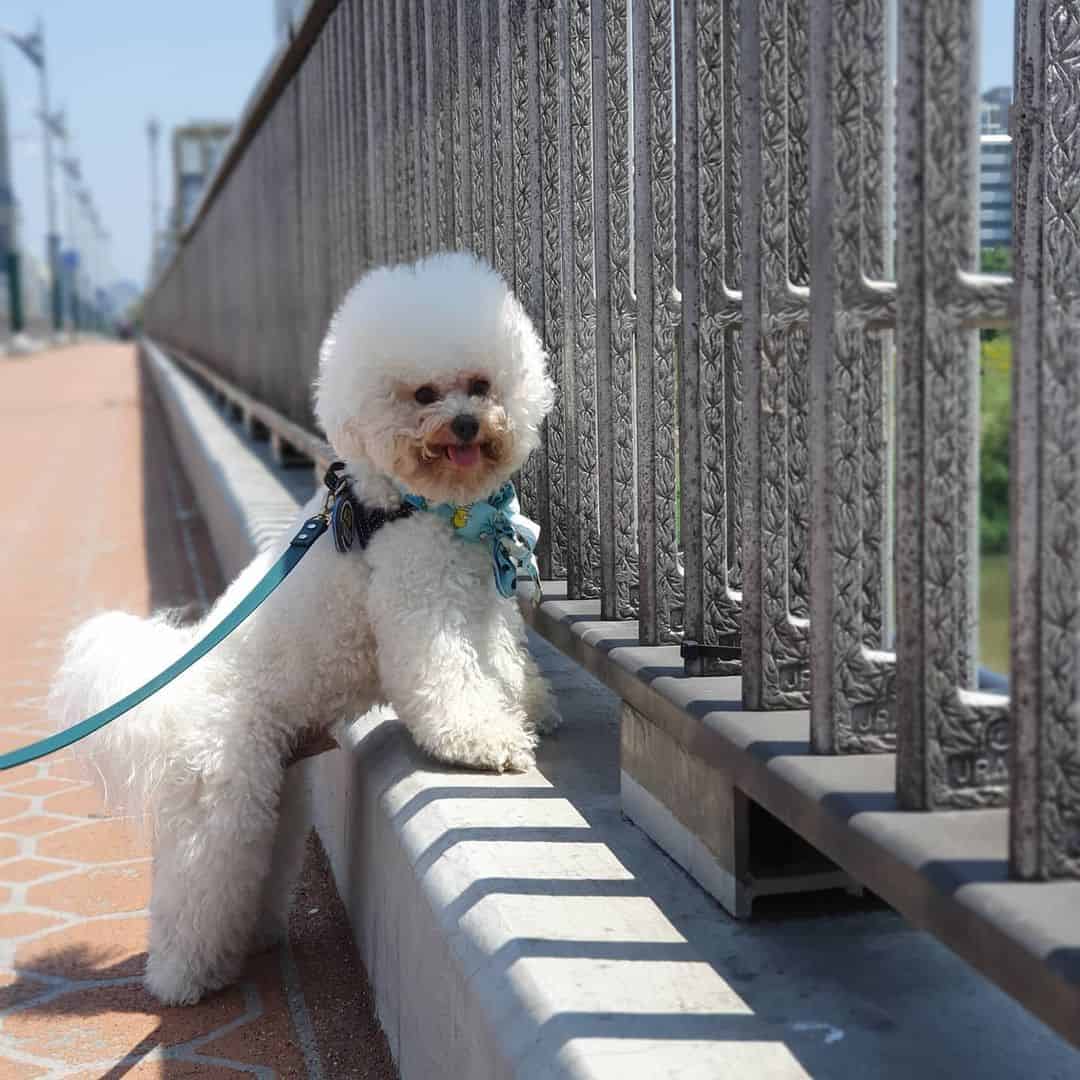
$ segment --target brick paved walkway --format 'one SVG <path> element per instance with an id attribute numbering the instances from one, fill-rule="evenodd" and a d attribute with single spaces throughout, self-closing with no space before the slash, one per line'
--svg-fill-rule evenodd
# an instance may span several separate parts
<path id="1" fill-rule="evenodd" d="M 253 959 L 244 983 L 192 1008 L 162 1008 L 141 989 L 151 865 L 148 848 L 127 820 L 106 818 L 93 787 L 85 783 L 69 758 L 60 756 L 0 775 L 0 1080 L 28 1077 L 186 1078 L 237 1077 L 393 1077 L 385 1041 L 374 1020 L 343 912 L 314 843 L 295 910 L 288 948 Z M 85 345 L 20 359 L 0 359 L 0 708 L 0 752 L 45 734 L 44 699 L 64 635 L 77 620 L 109 606 L 142 613 L 165 605 L 200 610 L 222 587 L 213 554 L 165 429 L 163 414 L 128 345 Z"/>

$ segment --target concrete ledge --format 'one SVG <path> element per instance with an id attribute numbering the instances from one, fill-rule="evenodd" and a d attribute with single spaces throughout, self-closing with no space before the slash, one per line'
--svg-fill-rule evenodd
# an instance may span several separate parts
<path id="1" fill-rule="evenodd" d="M 750 918 L 754 901 L 762 897 L 840 888 L 859 895 L 861 886 L 803 839 L 763 813 L 722 771 L 673 739 L 669 733 L 627 703 L 622 706 L 620 730 L 621 799 L 623 812 L 694 878 L 735 918 Z"/>
<path id="2" fill-rule="evenodd" d="M 701 792 L 708 790 L 712 802 L 745 794 L 901 912 L 915 925 L 930 931 L 1077 1046 L 1080 1041 L 1080 882 L 1025 883 L 1008 880 L 1007 810 L 924 813 L 901 812 L 894 795 L 895 755 L 815 756 L 809 750 L 809 714 L 805 711 L 748 713 L 742 709 L 738 677 L 686 678 L 677 647 L 639 647 L 635 623 L 601 621 L 598 601 L 567 601 L 563 583 L 545 583 L 546 602 L 527 614 L 535 629 L 602 679 L 631 706 L 633 721 L 622 730 L 624 772 L 633 782 L 623 797 L 627 812 L 678 858 L 689 836 L 709 837 L 700 817 Z M 719 875 L 718 890 L 734 891 L 735 885 L 714 853 L 724 846 L 699 844 L 683 864 L 708 888 L 710 875 Z M 648 782 L 666 774 L 677 777 L 660 791 Z M 637 747 L 644 737 L 654 749 L 645 762 Z"/>
<path id="3" fill-rule="evenodd" d="M 166 413 L 179 454 L 205 516 L 222 572 L 228 581 L 250 562 L 254 554 L 270 545 L 292 521 L 300 504 L 308 498 L 315 484 L 310 473 L 275 468 L 270 446 L 252 443 L 243 437 L 241 424 L 229 420 L 207 395 L 152 343 L 143 342 L 143 354 Z"/>
<path id="4" fill-rule="evenodd" d="M 844 1080 L 973 1074 L 985 1080 L 1067 1074 L 1077 1061 L 1070 1048 L 931 938 L 908 927 L 891 911 L 845 898 L 821 911 L 781 911 L 759 924 L 733 921 L 619 811 L 619 700 L 536 636 L 533 649 L 556 689 L 567 724 L 541 748 L 537 771 L 502 777 L 441 769 L 420 755 L 390 712 L 377 710 L 348 727 L 344 749 L 304 763 L 313 812 L 374 989 L 377 1009 L 404 1080 L 477 1080 L 568 1076 L 596 1078 L 830 1077 Z M 278 472 L 239 435 L 239 430 L 165 359 L 155 353 L 149 363 L 164 397 L 171 395 L 170 422 L 211 527 L 248 533 L 248 551 L 293 511 Z"/>

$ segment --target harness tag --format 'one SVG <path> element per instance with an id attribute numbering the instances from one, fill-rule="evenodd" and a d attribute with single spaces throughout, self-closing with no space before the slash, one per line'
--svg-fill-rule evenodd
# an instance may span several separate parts
<path id="1" fill-rule="evenodd" d="M 331 527 L 335 546 L 338 552 L 343 554 L 348 552 L 352 546 L 357 532 L 356 507 L 350 488 L 346 484 L 344 490 L 338 493 L 334 501 L 331 513 Z"/>

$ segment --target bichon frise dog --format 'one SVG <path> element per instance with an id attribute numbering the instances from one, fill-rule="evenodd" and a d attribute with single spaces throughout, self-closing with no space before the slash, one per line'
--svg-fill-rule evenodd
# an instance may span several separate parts
<path id="1" fill-rule="evenodd" d="M 328 532 L 260 609 L 182 677 L 85 744 L 112 803 L 152 815 L 156 844 L 146 987 L 165 1003 L 189 1003 L 236 978 L 248 953 L 278 941 L 286 929 L 290 892 L 303 849 L 304 827 L 284 821 L 277 839 L 285 764 L 304 737 L 388 702 L 422 749 L 442 762 L 497 771 L 529 768 L 538 734 L 559 720 L 549 688 L 526 649 L 524 625 L 516 604 L 498 586 L 493 544 L 454 535 L 460 520 L 502 490 L 538 443 L 538 430 L 554 399 L 542 345 L 523 309 L 497 274 L 470 255 L 449 252 L 409 265 L 374 270 L 359 281 L 336 313 L 321 350 L 315 400 L 317 417 L 349 475 L 357 504 L 389 517 L 366 544 L 341 553 Z M 107 706 L 171 663 L 244 598 L 290 542 L 291 531 L 276 548 L 257 557 L 196 627 L 110 611 L 74 631 L 53 691 L 54 717 L 64 727 Z M 321 493 L 303 510 L 306 519 L 324 506 Z M 407 516 L 397 514 L 407 497 L 417 509 Z"/>

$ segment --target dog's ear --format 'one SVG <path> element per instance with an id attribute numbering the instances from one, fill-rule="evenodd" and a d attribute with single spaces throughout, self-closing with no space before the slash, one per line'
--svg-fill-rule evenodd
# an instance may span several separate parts
<path id="1" fill-rule="evenodd" d="M 521 433 L 523 453 L 531 452 L 539 443 L 539 431 L 544 419 L 554 406 L 556 387 L 549 371 L 549 357 L 531 320 L 516 296 L 508 292 L 504 302 L 504 322 L 515 360 L 518 379 L 516 392 L 510 406 L 513 421 Z"/>
<path id="2" fill-rule="evenodd" d="M 313 402 L 316 419 L 338 456 L 353 462 L 367 457 L 356 414 L 382 390 L 377 384 L 380 347 L 380 312 L 386 305 L 386 297 L 394 292 L 393 268 L 379 267 L 364 274 L 348 292 L 332 317 L 319 351 L 318 373 L 313 388 Z"/>
<path id="3" fill-rule="evenodd" d="M 362 399 L 362 357 L 349 354 L 357 351 L 357 343 L 350 341 L 342 319 L 344 304 L 334 315 L 320 348 L 318 372 L 313 387 L 313 403 L 316 420 L 338 457 L 351 461 L 366 456 L 356 417 L 356 402 Z"/>

